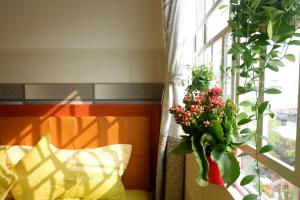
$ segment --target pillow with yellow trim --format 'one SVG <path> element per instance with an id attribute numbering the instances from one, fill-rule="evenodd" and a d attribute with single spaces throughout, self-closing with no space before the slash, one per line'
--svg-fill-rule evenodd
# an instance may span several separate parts
<path id="1" fill-rule="evenodd" d="M 123 184 L 121 178 L 128 164 L 130 157 L 132 146 L 128 144 L 116 144 L 97 148 L 89 148 L 77 150 L 60 150 L 63 151 L 73 151 L 73 159 L 66 162 L 66 166 L 71 170 L 76 173 L 77 179 L 78 184 L 67 191 L 60 198 L 73 198 L 96 199 L 102 199 L 119 200 L 126 199 L 125 189 Z"/>
<path id="2" fill-rule="evenodd" d="M 40 140 L 11 170 L 19 177 L 12 188 L 12 193 L 15 200 L 50 200 L 54 199 L 76 184 L 76 180 L 75 175 L 64 166 L 64 164 L 59 161 L 51 150 L 50 143 L 50 136 L 51 135 L 47 134 L 40 139 Z"/>
<path id="3" fill-rule="evenodd" d="M 7 167 L 6 166 L 6 159 L 5 148 L 1 149 L 0 150 L 0 200 L 4 200 L 6 197 L 9 191 L 13 185 L 16 181 L 17 178 L 16 175 L 9 171 Z"/>

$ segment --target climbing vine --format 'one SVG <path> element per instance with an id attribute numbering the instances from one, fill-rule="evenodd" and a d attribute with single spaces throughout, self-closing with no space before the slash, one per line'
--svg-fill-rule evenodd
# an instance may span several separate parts
<path id="1" fill-rule="evenodd" d="M 237 88 L 237 94 L 242 95 L 251 92 L 255 93 L 255 101 L 247 101 L 240 102 L 240 106 L 246 106 L 251 107 L 251 112 L 241 114 L 242 117 L 238 123 L 241 127 L 246 124 L 260 120 L 264 115 L 268 115 L 274 118 L 274 114 L 268 109 L 270 102 L 264 100 L 264 94 L 279 94 L 282 92 L 276 88 L 264 88 L 265 71 L 270 70 L 280 73 L 280 68 L 284 67 L 283 59 L 291 61 L 295 61 L 295 55 L 286 53 L 290 45 L 300 45 L 300 33 L 298 33 L 300 16 L 300 0 L 230 0 L 231 16 L 228 22 L 232 32 L 233 43 L 229 52 L 232 56 L 233 66 L 229 67 L 226 71 L 234 72 L 244 79 Z M 257 175 L 250 174 L 245 176 L 241 181 L 241 185 L 246 185 L 252 182 L 258 175 L 258 194 L 249 194 L 244 197 L 245 200 L 261 199 L 262 192 L 260 182 L 260 172 L 258 159 L 256 159 Z M 255 152 L 245 152 L 239 156 L 246 156 L 253 153 L 256 158 L 261 154 L 266 153 L 272 150 L 272 145 L 268 144 L 259 149 L 256 148 Z M 258 129 L 253 130 L 245 128 L 240 131 L 243 134 L 252 134 L 254 138 L 257 147 L 259 142 L 260 130 Z"/>

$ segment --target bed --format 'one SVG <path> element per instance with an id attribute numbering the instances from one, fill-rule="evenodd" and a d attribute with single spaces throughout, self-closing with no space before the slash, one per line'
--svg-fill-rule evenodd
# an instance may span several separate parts
<path id="1" fill-rule="evenodd" d="M 127 168 L 122 178 L 126 190 L 132 191 L 129 196 L 138 190 L 153 192 L 155 180 L 157 152 L 158 146 L 161 108 L 159 104 L 139 104 L 135 105 L 129 104 L 79 105 L 64 105 L 59 104 L 55 105 L 0 105 L 0 145 L 10 146 L 11 145 L 35 145 L 46 132 L 51 133 L 51 139 L 53 144 L 57 147 L 63 149 L 73 149 L 94 148 L 114 144 L 132 144 L 132 154 Z"/>

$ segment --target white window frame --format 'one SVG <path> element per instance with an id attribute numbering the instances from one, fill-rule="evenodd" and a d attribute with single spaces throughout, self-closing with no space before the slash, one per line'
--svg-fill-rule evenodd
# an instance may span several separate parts
<path id="1" fill-rule="evenodd" d="M 273 157 L 268 154 L 259 155 L 258 160 L 261 163 L 265 166 L 269 168 L 282 177 L 300 189 L 300 135 L 297 133 L 300 132 L 300 81 L 299 79 L 298 91 L 298 97 L 297 120 L 296 138 L 295 161 L 295 166 L 294 168 L 280 160 Z M 211 54 L 213 51 L 213 43 L 222 38 L 222 62 L 223 66 L 226 57 L 225 42 L 226 35 L 230 34 L 230 29 L 228 26 L 222 30 L 211 39 L 208 41 L 206 41 L 206 24 L 209 18 L 213 13 L 218 11 L 218 7 L 225 1 L 223 0 L 215 0 L 215 1 L 212 7 L 207 13 L 205 11 L 205 2 L 213 0 L 196 0 L 197 4 L 196 8 L 197 10 L 199 1 L 204 1 L 204 6 L 203 10 L 206 13 L 200 23 L 198 18 L 197 20 L 196 31 L 193 38 L 197 39 L 195 34 L 202 29 L 200 28 L 204 28 L 204 32 L 203 34 L 204 40 L 204 44 L 198 51 L 196 45 L 196 40 L 195 43 L 195 61 L 198 56 L 204 53 L 207 48 L 211 47 Z M 235 89 L 238 84 L 239 86 L 239 76 L 237 75 L 232 76 L 231 93 L 232 100 L 233 98 L 237 104 L 239 99 Z M 258 134 L 261 136 L 263 133 L 262 127 L 263 123 L 263 119 L 261 119 L 257 122 L 257 126 Z M 239 148 L 243 151 L 255 151 L 255 147 L 250 145 L 246 145 Z M 258 148 L 262 148 L 262 137 L 259 137 L 258 143 Z M 200 14 L 196 11 L 197 18 Z M 214 56 L 211 56 L 211 63 Z M 300 79 L 300 69 L 299 71 L 299 77 Z M 223 88 L 223 80 L 221 80 Z M 256 160 L 255 156 L 252 157 Z M 203 64 L 206 62 L 205 59 Z M 224 76 L 222 74 L 222 79 Z M 300 61 L 299 66 L 300 68 Z"/>

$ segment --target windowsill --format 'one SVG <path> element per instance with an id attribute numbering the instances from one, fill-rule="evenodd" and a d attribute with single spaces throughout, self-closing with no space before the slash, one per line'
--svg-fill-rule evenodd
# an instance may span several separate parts
<path id="1" fill-rule="evenodd" d="M 232 187 L 227 188 L 228 191 L 233 198 L 235 200 L 242 200 L 243 198 L 242 194 L 240 193 L 238 189 L 234 186 L 230 186 Z"/>

